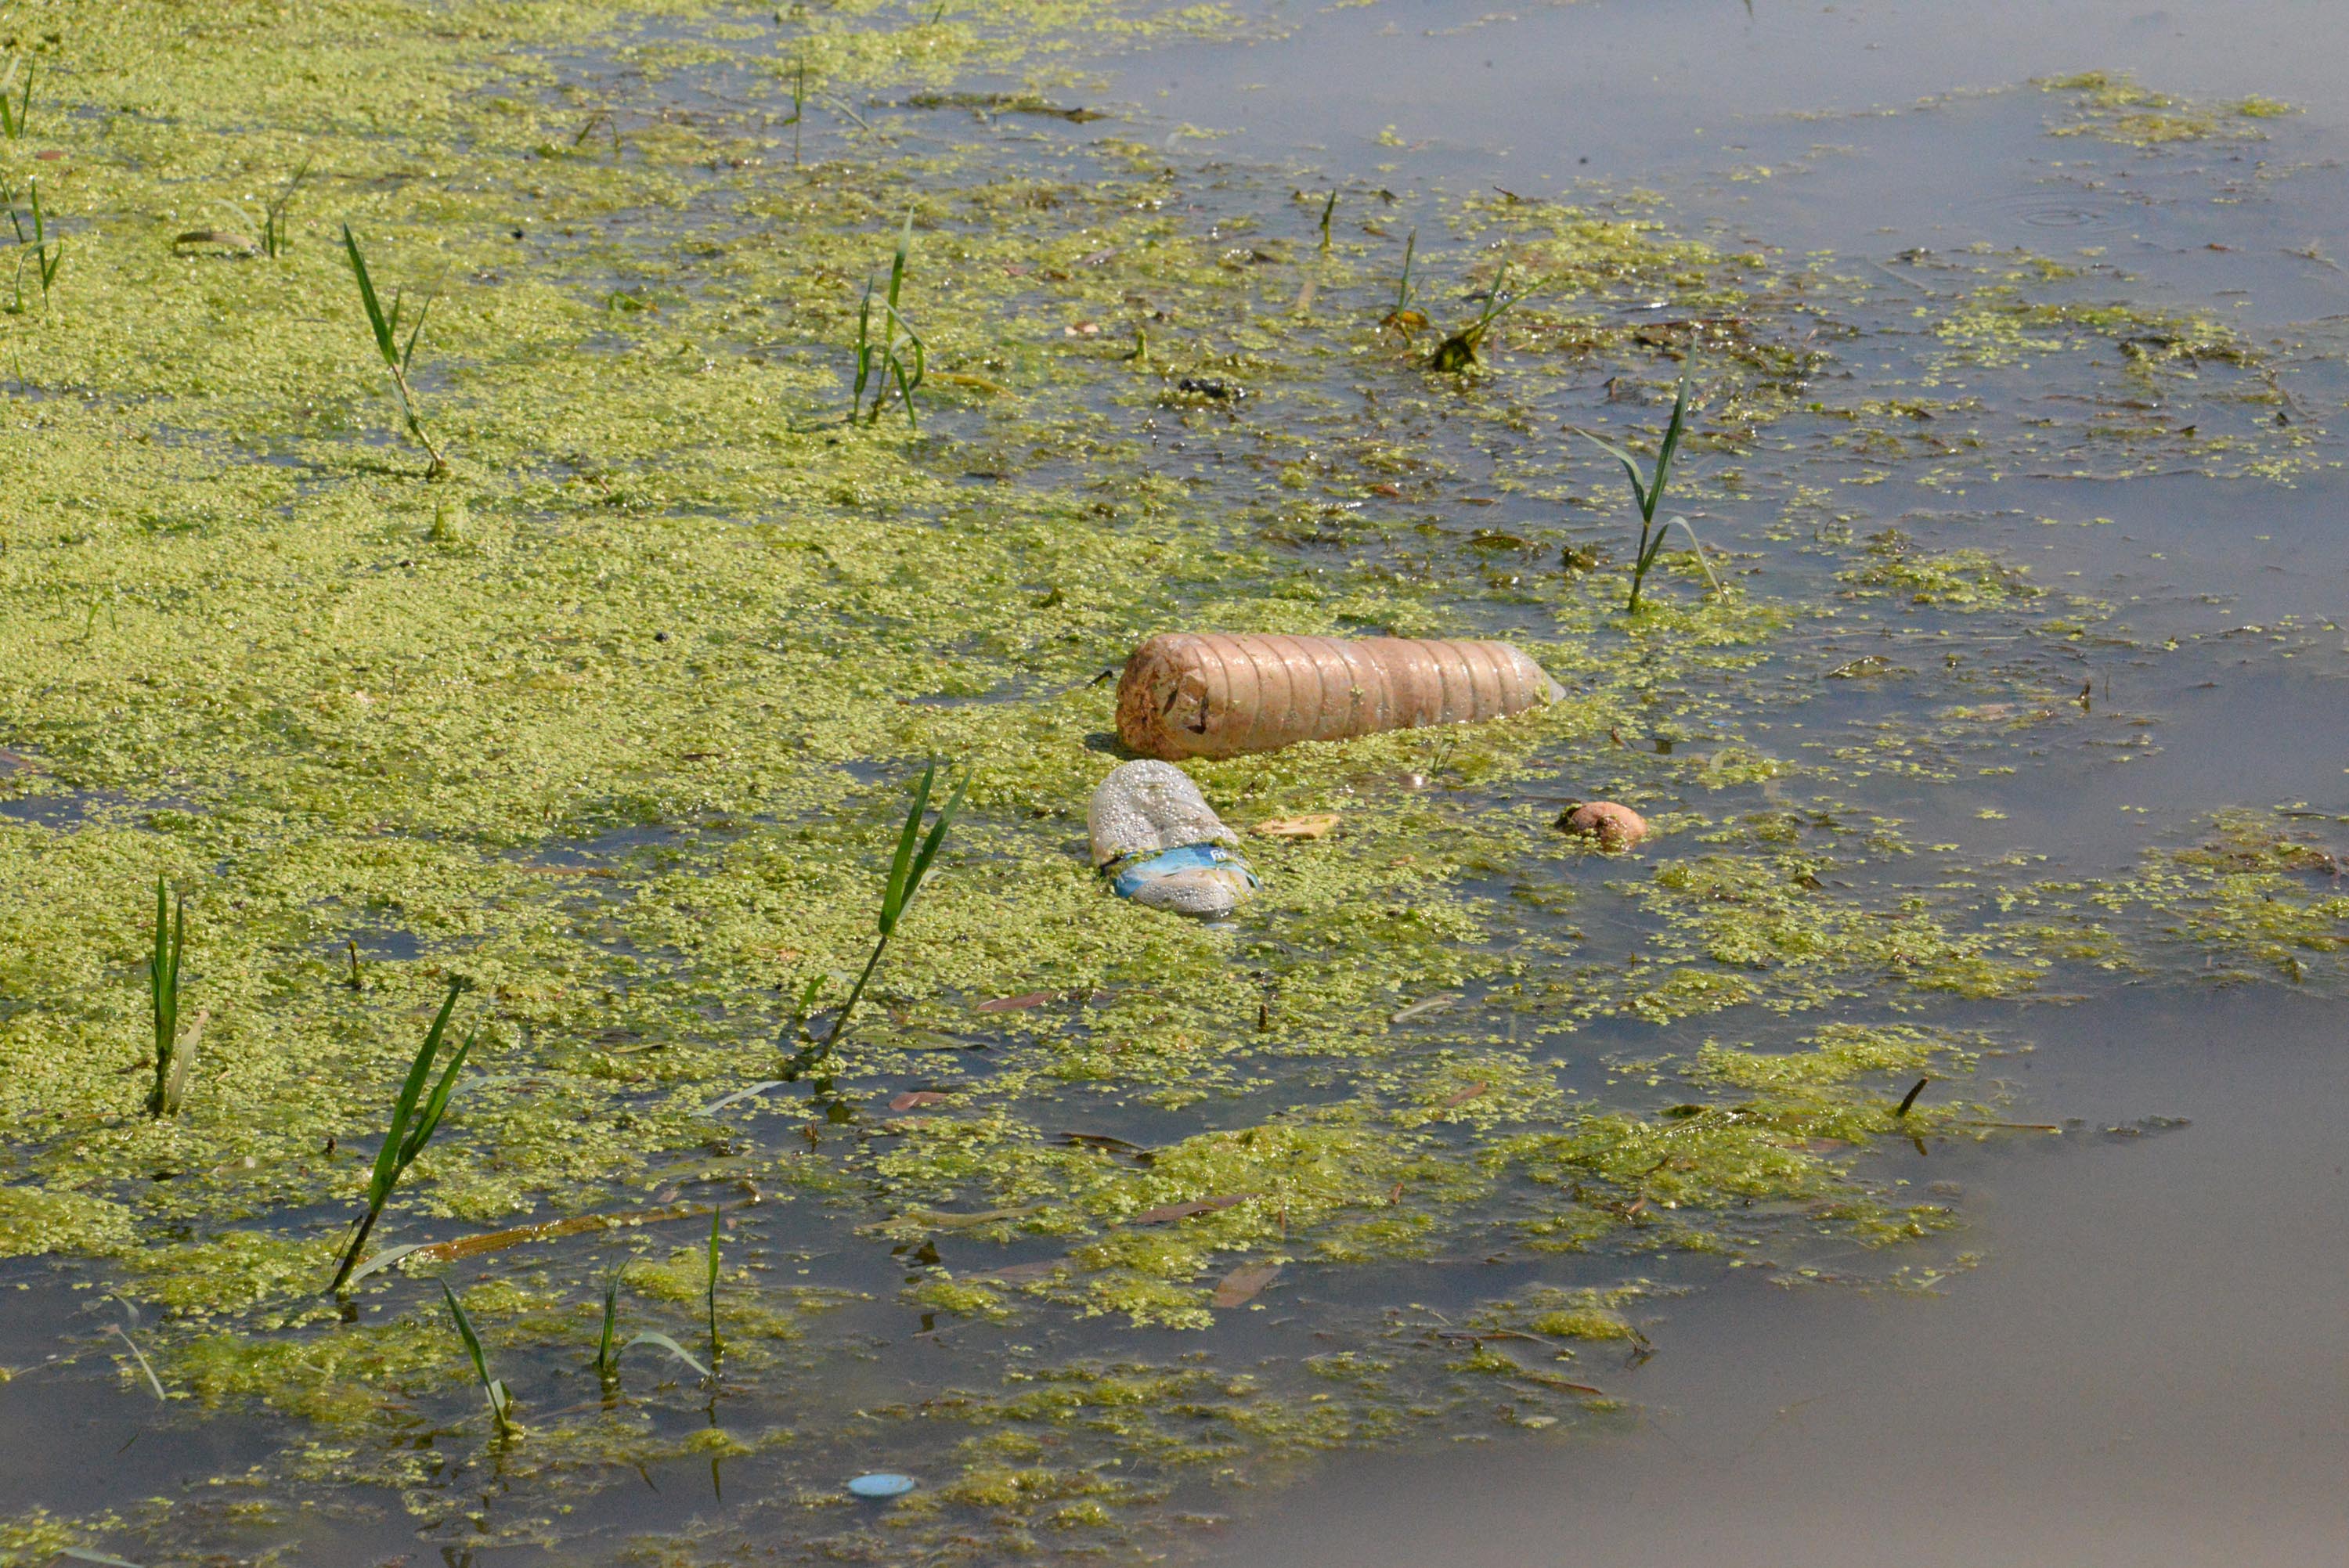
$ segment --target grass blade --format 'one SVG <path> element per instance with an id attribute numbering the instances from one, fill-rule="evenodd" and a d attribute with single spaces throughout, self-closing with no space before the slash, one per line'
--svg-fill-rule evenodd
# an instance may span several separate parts
<path id="1" fill-rule="evenodd" d="M 1718 595 L 1723 591 L 1723 584 L 1711 565 L 1706 554 L 1704 546 L 1684 517 L 1675 514 L 1670 521 L 1670 524 L 1678 524 L 1688 537 L 1699 564 L 1705 575 L 1712 591 Z"/>
<path id="2" fill-rule="evenodd" d="M 440 1283 L 461 1338 L 489 1403 L 496 1428 L 502 1437 L 510 1435 L 516 1429 L 511 1416 L 512 1400 L 510 1388 L 502 1381 L 492 1377 L 481 1342 L 470 1320 L 451 1287 L 445 1280 Z"/>
<path id="3" fill-rule="evenodd" d="M 668 1352 L 673 1357 L 689 1367 L 706 1379 L 714 1377 L 712 1371 L 667 1334 L 647 1330 L 633 1336 L 613 1358 L 616 1369 L 619 1356 L 641 1345 L 651 1345 Z"/>
<path id="4" fill-rule="evenodd" d="M 717 1298 L 720 1267 L 720 1248 L 722 1208 L 713 1204 L 708 1250 L 708 1268 L 706 1291 L 710 1370 L 708 1374 L 714 1382 L 722 1354 L 722 1344 L 718 1328 Z"/>
<path id="5" fill-rule="evenodd" d="M 394 326 L 383 311 L 363 255 L 349 225 L 346 222 L 342 231 L 348 261 L 356 278 L 365 313 L 381 356 L 388 367 L 397 367 L 398 360 L 395 351 Z"/>
<path id="6" fill-rule="evenodd" d="M 418 1103 L 437 1057 L 463 982 L 454 981 L 416 1056 L 395 1103 L 390 1121 L 373 1165 L 367 1191 L 367 1208 L 356 1226 L 328 1291 L 337 1293 L 348 1284 L 370 1231 L 375 1226 L 407 1166 L 419 1155 L 441 1119 L 459 1069 L 480 1037 L 478 1029 L 454 1055 L 419 1116 Z"/>
<path id="7" fill-rule="evenodd" d="M 160 1402 L 168 1402 L 168 1396 L 148 1359 L 127 1330 L 118 1325 L 108 1325 L 109 1329 L 121 1338 L 130 1352 L 151 1390 Z"/>
<path id="8" fill-rule="evenodd" d="M 415 1123 L 401 1154 L 400 1165 L 411 1162 L 423 1150 L 440 1123 L 458 1076 L 471 1050 L 481 1038 L 479 1029 L 472 1032 L 452 1056 Z"/>
<path id="9" fill-rule="evenodd" d="M 892 933 L 907 903 L 913 862 L 936 769 L 935 761 L 928 765 L 915 789 L 912 803 L 893 857 L 879 918 L 879 929 L 884 937 Z"/>
<path id="10" fill-rule="evenodd" d="M 369 1256 L 365 1263 L 353 1269 L 346 1284 L 356 1284 L 369 1275 L 392 1266 L 406 1257 L 432 1244 L 429 1243 L 409 1243 L 383 1248 Z"/>
<path id="11" fill-rule="evenodd" d="M 969 780 L 969 774 L 966 773 L 937 816 L 914 861 L 908 878 L 905 896 L 908 903 L 921 886 L 951 824 L 962 807 Z"/>
<path id="12" fill-rule="evenodd" d="M 400 356 L 399 366 L 404 377 L 410 366 L 415 346 L 428 317 L 432 296 L 428 294 L 419 309 Z M 396 301 L 395 307 L 395 316 L 398 309 Z"/>
<path id="13" fill-rule="evenodd" d="M 604 1296 L 602 1317 L 595 1365 L 600 1377 L 610 1378 L 616 1371 L 617 1353 L 615 1344 L 618 1295 L 624 1273 L 624 1269 L 615 1271 L 607 1281 Z"/>
<path id="14" fill-rule="evenodd" d="M 409 1128 L 462 986 L 454 981 L 412 1064 L 394 1106 L 390 1123 L 372 1171 L 369 1186 L 370 1202 L 379 1202 L 389 1195 L 400 1169 L 413 1154 L 405 1155 Z"/>

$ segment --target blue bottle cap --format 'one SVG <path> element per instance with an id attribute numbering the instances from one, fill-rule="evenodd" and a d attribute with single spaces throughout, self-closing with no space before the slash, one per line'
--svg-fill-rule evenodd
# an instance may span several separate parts
<path id="1" fill-rule="evenodd" d="M 916 1489 L 916 1483 L 910 1476 L 891 1472 L 874 1472 L 857 1476 L 847 1482 L 847 1490 L 854 1495 L 864 1499 L 884 1500 L 902 1496 Z"/>

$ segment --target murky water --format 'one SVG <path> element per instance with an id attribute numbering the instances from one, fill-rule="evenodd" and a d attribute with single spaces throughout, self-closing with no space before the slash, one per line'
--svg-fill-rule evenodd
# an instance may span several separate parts
<path id="1" fill-rule="evenodd" d="M 803 605 L 716 623 L 705 691 L 797 645 L 806 691 L 702 739 L 723 697 L 633 736 L 591 805 L 435 825 L 418 842 L 458 847 L 508 880 L 367 879 L 401 833 L 268 772 L 275 749 L 137 780 L 56 784 L 14 753 L 0 821 L 49 836 L 186 833 L 205 811 L 244 812 L 204 872 L 281 921 L 247 1012 L 368 1040 L 442 965 L 490 965 L 520 1020 L 452 1112 L 452 1140 L 535 1173 L 459 1212 L 400 1212 L 398 1240 L 448 1238 L 580 1208 L 639 1226 L 448 1264 L 534 1431 L 513 1448 L 489 1441 L 430 1278 L 380 1275 L 342 1322 L 267 1320 L 122 1259 L 245 1268 L 236 1246 L 317 1251 L 348 1217 L 306 1101 L 249 1147 L 205 1124 L 202 1170 L 150 1143 L 134 1159 L 87 1129 L 29 1131 L 8 1178 L 155 1205 L 133 1243 L 0 1263 L 0 1521 L 41 1510 L 139 1561 L 1651 1561 L 1669 1552 L 1824 1563 L 2332 1561 L 2343 1536 L 2339 1054 L 2349 845 L 2349 98 L 2325 51 L 2326 6 L 1420 2 L 1248 12 L 1235 38 L 1093 47 L 1058 73 L 1072 120 L 899 86 L 823 107 L 842 186 L 941 191 L 915 275 L 950 246 L 1000 245 L 959 302 L 941 361 L 968 384 L 893 454 L 953 498 L 905 503 L 924 538 L 1035 536 L 967 581 L 889 534 L 844 532 Z M 1112 747 L 1091 674 L 1164 622 L 1506 634 L 1551 651 L 1592 717 L 1516 751 L 1424 738 L 1210 777 L 1235 820 L 1342 807 L 1334 873 L 1312 849 L 1259 851 L 1275 893 L 1225 946 L 1098 951 L 1092 905 L 1017 901 L 1079 862 L 1074 783 Z M 667 309 L 694 322 L 691 360 L 823 371 L 842 357 L 790 313 L 851 286 L 829 261 L 804 299 L 750 274 L 792 201 L 885 256 L 905 191 L 847 202 L 794 184 L 765 13 L 667 20 L 527 56 L 534 91 L 653 144 L 698 125 L 715 150 L 562 226 L 514 227 L 517 277 L 533 265 L 598 304 L 569 354 L 616 368 Z M 869 1054 L 827 1089 L 772 1085 L 719 1113 L 687 1113 L 765 1078 L 782 1016 L 781 941 L 848 950 L 823 923 L 926 753 L 967 748 L 1000 780 Z M 1742 596 L 1717 614 L 1685 557 L 1663 590 L 1677 632 L 1629 647 L 1568 559 L 1621 563 L 1619 478 L 1568 428 L 1649 435 L 1685 351 L 1710 377 L 1702 419 L 1722 429 L 1675 496 Z M 551 417 L 496 500 L 559 539 L 596 515 L 785 535 L 850 497 L 711 490 L 672 500 L 701 437 L 626 461 Z M 700 1345 L 685 1266 L 710 1202 L 727 1205 L 737 1368 L 714 1391 L 641 1350 L 624 1395 L 585 1364 L 591 1296 L 629 1256 L 638 1317 Z M 1914 1139 L 1879 1120 L 1921 1066 L 1771 1099 L 1742 1199 L 1672 1139 L 1732 1132 L 1774 1087 L 1744 1049 L 1806 1057 L 1838 1026 L 1983 1054 L 1971 1077 L 1936 1057 Z M 1370 328 L 1416 233 L 1421 293 L 1440 329 L 1475 314 L 1491 252 L 1578 281 L 1506 318 L 1490 377 L 1447 385 Z M 262 704 L 272 745 L 354 795 L 388 789 L 329 722 L 405 650 L 337 651 L 297 708 Z M 1565 850 L 1550 824 L 1565 801 L 1630 798 L 1670 829 L 1652 855 L 1627 862 Z M 1568 201 L 1713 248 L 1605 267 L 1551 224 Z M 724 575 L 626 615 L 630 658 L 676 657 Z M 326 491 L 372 434 L 237 435 Z M 576 1124 L 636 1123 L 644 1167 L 564 1160 Z M 1541 1141 L 1619 1109 L 1654 1162 Z M 491 644 L 489 659 L 545 661 L 590 642 L 557 619 Z M 334 873 L 290 896 L 270 884 L 305 839 L 345 835 Z M 1052 214 L 1096 189 L 1103 228 L 1135 210 L 1173 215 L 1112 246 Z M 924 1483 L 903 1511 L 854 1506 L 842 1478 L 891 1467 Z M 732 409 L 713 446 L 731 473 L 782 421 Z M 395 510 L 366 573 L 409 572 L 423 521 Z M 915 728 L 807 717 L 842 684 Z M 1204 1227 L 1121 1226 L 1137 1209 L 1234 1200 Z M 1532 1303 L 1605 1301 L 1596 1327 L 1529 1330 Z M 2103 70 L 2158 88 L 2158 102 L 2033 79 Z M 155 1346 L 175 1398 L 158 1407 L 115 1330 Z M 1106 346 L 1143 328 L 1199 393 Z M 51 658 L 120 630 L 80 598 Z M 1120 604 L 1089 595 L 1106 561 L 1150 560 Z M 517 143 L 497 177 L 519 187 L 567 153 Z M 0 994 L 0 1025 L 64 1005 L 30 984 Z M 219 1181 L 221 1214 L 172 1210 L 171 1181 Z M 2150 142 L 2129 115 L 2218 129 Z M 895 601 L 874 588 L 944 582 L 965 596 Z"/>
<path id="2" fill-rule="evenodd" d="M 1210 1553 L 1227 1563 L 1644 1563 L 1682 1556 L 1842 1563 L 2334 1563 L 2347 1539 L 2344 1320 L 2330 1281 L 2349 1244 L 2339 1113 L 2345 1095 L 2339 1005 L 2162 984 L 2034 1015 L 2015 1114 L 2085 1131 L 2043 1146 L 1931 1152 L 1909 1177 L 1961 1187 L 1979 1263 L 1924 1299 L 1728 1280 L 1661 1308 L 1648 1330 L 1659 1351 L 1595 1377 L 1642 1403 L 1635 1431 L 1547 1446 L 1455 1442 L 1339 1463 Z M 1861 3 L 1829 6 L 1576 5 L 1503 16 L 1445 5 L 1320 14 L 1237 72 L 1202 57 L 1169 93 L 1345 166 L 1375 165 L 1371 139 L 1394 124 L 1450 176 L 1552 191 L 1593 171 L 1657 186 L 1682 210 L 1775 242 L 1878 258 L 1979 246 L 2097 253 L 2179 297 L 2199 296 L 2279 332 L 2325 335 L 2349 307 L 2343 191 L 2349 99 L 2321 57 L 2322 8 L 2291 5 L 1938 7 Z M 2349 599 L 2349 499 L 2331 473 L 2282 491 L 2175 479 L 1994 483 L 1970 490 L 1963 526 L 2096 583 L 2142 634 L 2223 637 L 2200 657 L 2133 658 L 2100 672 L 2095 698 L 2140 714 L 2152 743 L 2124 770 L 2075 749 L 2034 748 L 2012 779 L 1876 798 L 1921 827 L 1996 806 L 2016 841 L 2083 870 L 2131 854 L 2146 814 L 2176 819 L 2216 801 L 2282 802 L 2336 825 L 2349 810 L 2349 702 L 2338 617 Z M 2247 189 L 2240 160 L 2147 171 L 2053 155 L 2032 104 L 1992 88 L 2092 62 L 2225 92 L 2282 90 L 2306 108 L 2310 140 L 2287 174 Z M 2294 617 L 2321 630 L 2306 658 L 2274 660 L 2257 628 Z M 2111 528 L 2047 532 L 2029 521 L 2056 509 L 2115 518 Z"/>

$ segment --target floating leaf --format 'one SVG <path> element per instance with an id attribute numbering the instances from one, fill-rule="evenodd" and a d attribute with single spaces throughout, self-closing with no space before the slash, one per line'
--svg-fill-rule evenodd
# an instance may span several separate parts
<path id="1" fill-rule="evenodd" d="M 1241 1265 L 1230 1272 L 1218 1284 L 1211 1298 L 1211 1305 L 1217 1308 L 1236 1308 L 1251 1301 L 1275 1280 L 1282 1271 L 1282 1265 L 1275 1263 L 1258 1263 Z"/>
<path id="2" fill-rule="evenodd" d="M 1076 1131 L 1065 1131 L 1057 1135 L 1059 1140 L 1064 1143 L 1100 1149 L 1108 1151 L 1129 1156 L 1146 1162 L 1153 1158 L 1153 1150 L 1116 1136 Z"/>
<path id="3" fill-rule="evenodd" d="M 951 1098 L 948 1094 L 936 1091 L 904 1091 L 894 1096 L 888 1102 L 890 1111 L 901 1112 L 945 1102 Z"/>
<path id="4" fill-rule="evenodd" d="M 1213 1197 L 1154 1208 L 1132 1216 L 1126 1223 L 1139 1225 L 1175 1222 L 1197 1215 L 1230 1208 L 1257 1195 L 1253 1192 Z"/>
<path id="5" fill-rule="evenodd" d="M 1057 999 L 1057 993 L 1039 991 L 989 1000 L 978 1005 L 974 1010 L 984 1015 L 1030 1009 L 1046 1005 Z"/>
<path id="6" fill-rule="evenodd" d="M 1448 1109 L 1459 1106 L 1485 1094 L 1490 1087 L 1485 1081 L 1478 1081 L 1456 1092 L 1442 1102 L 1444 1108 Z"/>
<path id="7" fill-rule="evenodd" d="M 1444 993 L 1408 1006 L 1390 1016 L 1390 1025 L 1398 1025 L 1449 1007 L 1463 998 L 1459 993 Z"/>

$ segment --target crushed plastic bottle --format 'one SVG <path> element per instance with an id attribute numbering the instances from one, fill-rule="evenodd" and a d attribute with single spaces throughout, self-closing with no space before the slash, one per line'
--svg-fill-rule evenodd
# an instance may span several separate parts
<path id="1" fill-rule="evenodd" d="M 1222 823 L 1188 776 L 1166 761 L 1148 760 L 1126 763 L 1114 769 L 1093 792 L 1089 804 L 1088 822 L 1093 864 L 1109 877 L 1113 892 L 1144 905 L 1212 920 L 1226 916 L 1261 885 L 1236 850 L 1237 837 Z"/>
<path id="2" fill-rule="evenodd" d="M 1136 753 L 1164 759 L 1228 757 L 1268 751 L 1305 740 L 1339 740 L 1420 726 L 1482 721 L 1515 714 L 1563 698 L 1565 689 L 1523 652 L 1500 642 L 1172 634 L 1151 638 L 1133 652 L 1125 667 L 1118 688 L 1117 722 L 1121 740 Z"/>

